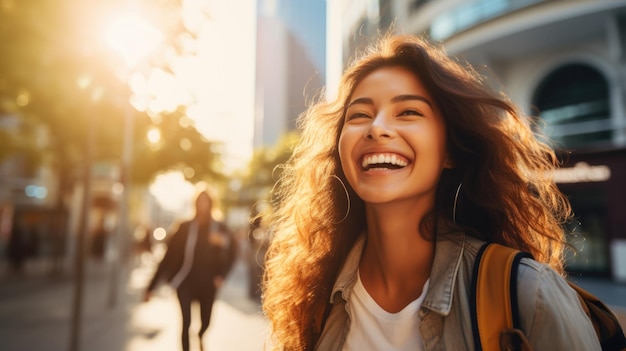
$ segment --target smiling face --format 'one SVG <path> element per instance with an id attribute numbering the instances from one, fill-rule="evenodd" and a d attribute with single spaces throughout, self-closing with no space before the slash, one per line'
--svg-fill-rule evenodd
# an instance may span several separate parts
<path id="1" fill-rule="evenodd" d="M 418 202 L 430 207 L 434 202 L 437 183 L 443 169 L 452 167 L 446 148 L 446 131 L 443 118 L 429 93 L 415 75 L 405 68 L 398 66 L 379 68 L 369 74 L 355 87 L 348 105 L 339 141 L 339 152 L 342 168 L 348 181 L 360 198 L 370 204 L 380 204 L 398 201 Z"/>

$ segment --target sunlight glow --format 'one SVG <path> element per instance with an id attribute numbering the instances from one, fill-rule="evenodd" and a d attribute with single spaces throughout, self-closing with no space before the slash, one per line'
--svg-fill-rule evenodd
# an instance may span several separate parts
<path id="1" fill-rule="evenodd" d="M 77 80 L 77 84 L 79 88 L 83 90 L 87 88 L 91 83 L 91 77 L 88 75 L 81 75 Z"/>
<path id="2" fill-rule="evenodd" d="M 180 140 L 180 145 L 181 149 L 185 151 L 189 151 L 191 149 L 192 145 L 191 141 L 187 138 L 184 138 Z"/>
<path id="3" fill-rule="evenodd" d="M 147 134 L 147 138 L 148 140 L 151 144 L 155 144 L 158 143 L 161 139 L 161 134 L 160 130 L 154 127 L 150 128 Z"/>
<path id="4" fill-rule="evenodd" d="M 256 0 L 225 1 L 211 0 L 184 0 L 185 6 L 183 12 L 188 26 L 196 31 L 196 42 L 193 55 L 177 58 L 173 63 L 173 71 L 176 76 L 194 97 L 194 104 L 187 105 L 187 114 L 193 121 L 195 126 L 208 140 L 223 143 L 223 170 L 227 173 L 244 168 L 252 155 L 252 147 L 254 112 L 254 99 L 256 20 Z"/>
<path id="5" fill-rule="evenodd" d="M 221 1 L 217 0 L 183 0 L 184 26 L 194 34 L 182 38 L 184 52 L 174 52 L 172 48 L 162 47 L 163 34 L 135 13 L 124 15 L 113 21 L 104 33 L 105 42 L 121 55 L 126 65 L 128 83 L 132 92 L 131 103 L 134 108 L 147 114 L 156 125 L 164 118 L 162 113 L 172 112 L 182 105 L 186 108 L 187 118 L 182 118 L 178 121 L 183 128 L 194 126 L 205 138 L 213 143 L 213 151 L 218 151 L 223 155 L 224 172 L 228 173 L 245 167 L 252 154 L 252 138 L 253 134 L 256 24 L 256 0 Z M 191 210 L 191 199 L 195 190 L 193 185 L 186 180 L 198 176 L 192 167 L 181 170 L 158 175 L 149 189 L 163 209 L 183 215 Z M 140 60 L 157 50 L 170 69 L 157 68 L 132 71 Z M 158 148 L 168 130 L 150 130 L 146 136 L 149 147 Z M 183 150 L 189 150 L 191 144 L 189 140 L 182 139 L 179 145 Z"/>
<path id="6" fill-rule="evenodd" d="M 167 233 L 165 229 L 161 227 L 155 228 L 152 234 L 154 239 L 158 241 L 164 240 L 167 234 Z"/>
<path id="7" fill-rule="evenodd" d="M 23 91 L 19 93 L 16 98 L 16 104 L 21 107 L 23 107 L 29 104 L 31 99 L 31 97 L 30 93 L 26 91 Z"/>
<path id="8" fill-rule="evenodd" d="M 186 180 L 181 172 L 169 172 L 157 176 L 154 182 L 150 185 L 149 190 L 152 195 L 154 195 L 158 202 L 164 209 L 182 214 L 182 213 L 186 213 L 190 210 L 188 207 L 192 197 L 195 192 L 195 186 Z"/>
<path id="9" fill-rule="evenodd" d="M 190 167 L 185 167 L 182 172 L 185 178 L 190 179 L 194 177 L 195 175 L 195 171 L 194 169 Z"/>
<path id="10" fill-rule="evenodd" d="M 149 23 L 140 17 L 134 14 L 127 14 L 116 18 L 105 31 L 104 36 L 106 42 L 123 57 L 127 67 L 133 67 L 139 60 L 155 50 L 162 41 L 162 33 Z"/>

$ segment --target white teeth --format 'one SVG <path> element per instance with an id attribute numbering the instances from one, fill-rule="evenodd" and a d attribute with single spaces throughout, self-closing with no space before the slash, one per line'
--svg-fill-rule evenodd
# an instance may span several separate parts
<path id="1" fill-rule="evenodd" d="M 363 158 L 362 163 L 362 168 L 366 168 L 371 165 L 380 164 L 389 164 L 396 165 L 402 167 L 406 166 L 409 163 L 405 159 L 401 158 L 396 155 L 382 154 L 378 154 L 376 155 L 370 155 Z"/>

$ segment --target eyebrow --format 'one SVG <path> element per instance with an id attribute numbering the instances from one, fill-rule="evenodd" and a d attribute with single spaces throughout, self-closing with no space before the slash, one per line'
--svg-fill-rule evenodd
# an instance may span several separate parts
<path id="1" fill-rule="evenodd" d="M 390 102 L 396 103 L 406 101 L 410 101 L 414 100 L 421 101 L 427 104 L 431 109 L 433 106 L 431 101 L 425 97 L 420 95 L 404 94 L 406 95 L 399 95 L 392 98 Z M 367 104 L 372 105 L 374 104 L 373 99 L 364 97 L 362 98 L 358 98 L 350 102 L 347 106 L 347 108 L 353 105 L 358 104 Z"/>

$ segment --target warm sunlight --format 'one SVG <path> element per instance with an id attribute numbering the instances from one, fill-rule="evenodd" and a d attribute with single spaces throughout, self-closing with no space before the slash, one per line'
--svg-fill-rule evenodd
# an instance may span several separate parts
<path id="1" fill-rule="evenodd" d="M 194 122 L 196 127 L 207 139 L 220 142 L 224 145 L 223 154 L 224 171 L 228 173 L 244 168 L 252 154 L 252 146 L 254 103 L 256 0 L 244 0 L 232 2 L 193 0 L 186 0 L 183 12 L 187 27 L 197 32 L 197 41 L 191 54 L 173 59 L 173 74 L 160 70 L 153 71 L 145 78 L 138 78 L 133 88 L 136 98 L 146 110 L 155 112 L 170 109 L 177 104 L 187 105 L 187 114 Z M 172 173 L 158 177 L 150 189 L 163 205 L 173 209 L 184 210 L 186 192 L 172 189 L 187 189 L 189 185 L 181 173 Z M 204 12 L 209 16 L 201 16 Z"/>
<path id="2" fill-rule="evenodd" d="M 161 133 L 159 129 L 153 127 L 148 131 L 147 136 L 148 141 L 152 144 L 154 144 L 158 143 L 161 139 Z"/>
<path id="3" fill-rule="evenodd" d="M 107 44 L 119 53 L 123 57 L 125 62 L 128 67 L 133 67 L 141 59 L 145 57 L 157 47 L 162 42 L 162 33 L 149 23 L 135 14 L 130 13 L 119 17 L 114 20 L 105 31 L 104 37 Z"/>
<path id="4" fill-rule="evenodd" d="M 228 173 L 244 168 L 252 154 L 254 99 L 256 20 L 256 0 L 244 0 L 230 2 L 195 0 L 184 0 L 183 12 L 186 27 L 194 31 L 195 39 L 189 39 L 185 53 L 167 58 L 172 68 L 172 73 L 159 68 L 141 74 L 130 72 L 129 83 L 134 95 L 131 99 L 132 106 L 153 115 L 163 111 L 172 111 L 178 106 L 186 106 L 188 115 L 194 122 L 196 127 L 206 138 L 224 144 L 224 172 Z M 158 45 L 162 35 L 149 23 L 135 15 L 126 15 L 113 22 L 104 34 L 108 43 L 123 55 L 126 62 L 132 65 Z"/>
<path id="5" fill-rule="evenodd" d="M 186 214 L 191 210 L 190 201 L 195 191 L 194 185 L 186 181 L 182 173 L 178 172 L 171 172 L 157 176 L 154 182 L 149 189 L 151 194 L 155 196 L 158 202 L 164 209 L 178 213 L 182 215 Z"/>
<path id="6" fill-rule="evenodd" d="M 130 70 L 127 77 L 133 95 L 130 101 L 133 107 L 156 118 L 161 112 L 174 110 L 179 106 L 186 106 L 188 118 L 206 138 L 222 145 L 224 170 L 226 174 L 245 168 L 253 152 L 252 140 L 253 136 L 256 22 L 256 0 L 244 0 L 228 2 L 212 0 L 183 0 L 183 23 L 195 36 L 189 37 L 182 53 L 166 57 L 171 71 L 155 68 L 149 71 L 132 71 L 138 62 L 156 49 L 163 39 L 156 23 L 149 23 L 137 14 L 129 13 L 114 20 L 105 30 L 104 37 L 109 46 L 119 53 Z M 163 206 L 172 210 L 181 210 L 186 192 L 177 190 L 189 188 L 183 173 L 177 172 L 159 176 L 150 189 Z M 156 147 L 166 131 L 153 129 L 148 132 L 147 139 L 151 147 Z M 189 149 L 188 140 L 182 140 L 180 148 Z"/>
<path id="7" fill-rule="evenodd" d="M 224 146 L 224 163 L 226 173 L 245 167 L 252 154 L 252 140 L 253 132 L 256 24 L 256 0 L 225 1 L 186 0 L 183 14 L 188 20 L 189 26 L 197 29 L 196 55 L 179 58 L 175 67 L 175 75 L 194 96 L 196 103 L 188 108 L 188 115 L 195 121 L 197 129 L 209 139 L 222 142 Z M 196 14 L 204 12 L 209 15 L 201 20 Z"/>

